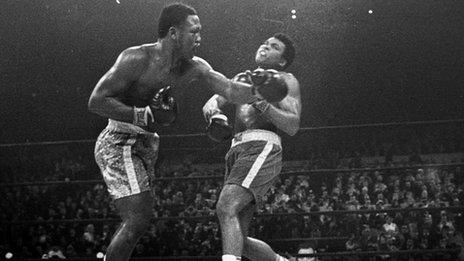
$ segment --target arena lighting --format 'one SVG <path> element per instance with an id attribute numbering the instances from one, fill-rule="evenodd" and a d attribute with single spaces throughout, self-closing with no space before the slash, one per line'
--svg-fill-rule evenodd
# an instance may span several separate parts
<path id="1" fill-rule="evenodd" d="M 10 252 L 8 252 L 5 254 L 5 258 L 7 259 L 11 259 L 13 256 L 14 255 Z"/>
<path id="2" fill-rule="evenodd" d="M 296 9 L 292 9 L 291 12 L 292 15 L 291 16 L 292 19 L 296 19 Z"/>

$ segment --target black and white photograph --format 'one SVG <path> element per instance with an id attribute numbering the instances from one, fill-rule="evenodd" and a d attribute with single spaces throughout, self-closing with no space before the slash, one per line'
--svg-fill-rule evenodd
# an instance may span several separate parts
<path id="1" fill-rule="evenodd" d="M 464 261 L 464 0 L 3 0 L 0 9 L 0 241 L 0 260 L 151 261 L 161 260 L 268 261 Z"/>

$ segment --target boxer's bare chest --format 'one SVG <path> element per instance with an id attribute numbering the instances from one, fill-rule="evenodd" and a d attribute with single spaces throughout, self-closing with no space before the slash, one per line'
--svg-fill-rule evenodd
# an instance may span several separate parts
<path id="1" fill-rule="evenodd" d="M 174 72 L 167 67 L 163 67 L 155 63 L 149 65 L 145 72 L 140 76 L 138 80 L 133 82 L 128 90 L 124 95 L 124 98 L 129 105 L 138 106 L 147 106 L 151 100 L 158 91 L 163 88 L 169 86 L 173 87 L 171 94 L 175 99 L 181 90 L 180 90 L 187 80 L 188 76 L 188 73 L 182 73 Z"/>
<path id="2" fill-rule="evenodd" d="M 275 127 L 269 120 L 258 113 L 251 105 L 247 104 L 237 105 L 235 113 L 235 124 L 234 122 L 236 132 L 240 132 L 249 129 L 258 129 L 273 130 Z"/>

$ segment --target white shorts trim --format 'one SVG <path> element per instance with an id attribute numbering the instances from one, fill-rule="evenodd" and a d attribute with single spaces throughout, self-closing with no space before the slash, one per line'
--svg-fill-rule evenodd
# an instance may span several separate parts
<path id="1" fill-rule="evenodd" d="M 247 175 L 242 183 L 242 187 L 249 188 L 252 182 L 258 173 L 260 169 L 270 152 L 272 151 L 274 143 L 269 141 L 268 141 L 263 150 L 258 156 Z"/>
<path id="2" fill-rule="evenodd" d="M 140 127 L 133 124 L 115 120 L 109 118 L 108 123 L 106 129 L 131 134 L 150 134 L 153 132 L 149 132 L 145 130 Z M 155 135 L 157 136 L 156 132 Z"/>
<path id="3" fill-rule="evenodd" d="M 232 141 L 231 146 L 232 147 L 239 145 L 239 144 L 251 141 L 266 141 L 276 145 L 281 146 L 281 138 L 275 133 L 271 131 L 264 130 L 258 129 L 251 129 L 235 134 L 235 135 Z"/>
<path id="4" fill-rule="evenodd" d="M 131 190 L 131 194 L 136 194 L 140 193 L 140 187 L 138 183 L 137 177 L 132 159 L 132 157 L 131 146 L 135 143 L 136 139 L 134 138 L 130 138 L 124 146 L 123 149 L 123 153 L 124 165 L 128 178 L 129 183 Z"/>

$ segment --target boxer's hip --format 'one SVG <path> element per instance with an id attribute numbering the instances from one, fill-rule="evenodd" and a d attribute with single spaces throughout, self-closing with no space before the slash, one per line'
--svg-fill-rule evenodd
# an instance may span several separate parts
<path id="1" fill-rule="evenodd" d="M 256 141 L 264 141 L 269 142 L 277 146 L 281 147 L 281 138 L 275 133 L 271 131 L 259 129 L 251 129 L 235 134 L 231 144 L 231 148 L 247 142 Z"/>
<path id="2" fill-rule="evenodd" d="M 100 168 L 110 193 L 114 198 L 118 198 L 139 193 L 150 189 L 150 176 L 154 176 L 154 166 L 157 158 L 159 143 L 159 136 L 155 133 L 148 132 L 134 125 L 118 121 L 110 120 L 107 126 L 101 133 L 97 139 L 94 152 L 96 162 Z"/>

